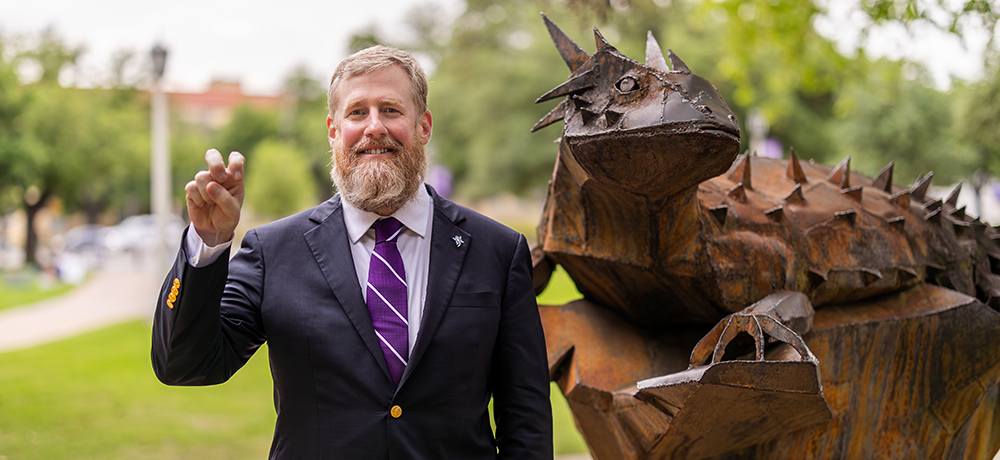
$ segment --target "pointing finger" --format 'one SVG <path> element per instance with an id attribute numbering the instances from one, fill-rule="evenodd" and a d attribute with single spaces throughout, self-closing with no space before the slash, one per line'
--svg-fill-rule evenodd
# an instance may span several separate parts
<path id="1" fill-rule="evenodd" d="M 205 155 L 205 160 L 212 178 L 217 182 L 224 182 L 227 178 L 226 168 L 221 155 L 219 151 L 215 149 L 209 149 Z"/>
<path id="2" fill-rule="evenodd" d="M 229 164 L 227 171 L 237 182 L 243 179 L 245 163 L 245 158 L 239 151 L 232 151 L 229 156 Z"/>

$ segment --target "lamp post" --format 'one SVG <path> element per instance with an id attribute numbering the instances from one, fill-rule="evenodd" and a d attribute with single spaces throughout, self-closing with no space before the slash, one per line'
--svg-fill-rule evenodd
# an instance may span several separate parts
<path id="1" fill-rule="evenodd" d="M 157 271 L 166 265 L 168 260 L 166 234 L 166 228 L 170 213 L 170 168 L 168 118 L 167 99 L 162 87 L 161 82 L 165 69 L 167 50 L 158 44 L 151 49 L 154 74 L 151 105 L 151 209 L 155 217 L 157 225 L 157 239 L 154 249 L 154 258 Z"/>

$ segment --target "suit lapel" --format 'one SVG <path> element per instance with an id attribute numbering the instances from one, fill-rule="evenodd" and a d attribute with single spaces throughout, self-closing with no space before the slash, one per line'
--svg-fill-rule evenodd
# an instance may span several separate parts
<path id="1" fill-rule="evenodd" d="M 421 324 L 418 335 L 399 385 L 403 386 L 429 345 L 443 317 L 454 291 L 470 244 L 474 244 L 472 236 L 457 226 L 464 218 L 460 207 L 441 198 L 428 186 L 431 195 L 434 202 L 434 213 L 432 225 L 428 283 Z M 456 236 L 462 238 L 456 242 Z"/>
<path id="2" fill-rule="evenodd" d="M 376 336 L 358 280 L 343 215 L 338 195 L 317 208 L 309 218 L 320 224 L 303 234 L 324 276 L 338 301 L 360 336 L 388 378 L 390 374 L 380 345 Z"/>

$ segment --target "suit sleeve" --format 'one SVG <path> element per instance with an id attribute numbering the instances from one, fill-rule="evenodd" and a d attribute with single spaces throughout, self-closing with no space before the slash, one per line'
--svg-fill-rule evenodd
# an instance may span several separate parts
<path id="1" fill-rule="evenodd" d="M 552 415 L 549 397 L 549 378 L 544 337 L 532 284 L 529 249 L 523 235 L 518 235 L 517 247 L 512 259 L 502 303 L 501 319 L 492 364 L 492 378 L 498 459 L 553 459 L 552 432 Z"/>
<path id="2" fill-rule="evenodd" d="M 169 385 L 210 385 L 224 382 L 243 366 L 265 340 L 259 308 L 263 283 L 263 261 L 256 233 L 251 230 L 244 239 L 242 247 L 232 261 L 224 255 L 208 266 L 196 269 L 187 263 L 189 256 L 183 243 L 160 291 L 153 321 L 151 358 L 154 372 L 160 381 Z"/>

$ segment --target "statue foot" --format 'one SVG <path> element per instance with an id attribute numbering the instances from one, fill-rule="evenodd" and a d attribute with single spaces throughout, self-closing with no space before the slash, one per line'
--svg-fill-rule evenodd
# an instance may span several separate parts
<path id="1" fill-rule="evenodd" d="M 797 332 L 773 317 L 783 315 L 798 328 L 809 328 L 813 309 L 803 294 L 783 292 L 773 294 L 754 305 L 723 319 L 693 349 L 688 370 L 637 382 L 636 398 L 658 408 L 673 419 L 653 458 L 708 458 L 764 442 L 799 428 L 831 419 L 832 415 L 823 395 L 817 360 Z"/>

